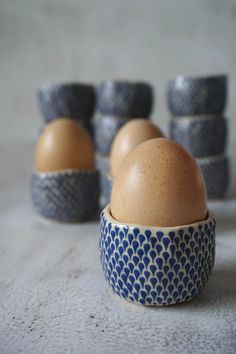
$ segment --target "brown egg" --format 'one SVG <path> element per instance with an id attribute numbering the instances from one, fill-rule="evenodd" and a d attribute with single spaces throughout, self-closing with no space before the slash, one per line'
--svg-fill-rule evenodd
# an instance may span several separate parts
<path id="1" fill-rule="evenodd" d="M 115 178 L 112 190 L 111 201 L 111 213 L 114 218 L 120 222 L 153 226 L 169 227 L 185 225 L 204 220 L 207 216 L 207 202 L 206 189 L 204 179 L 200 169 L 193 157 L 180 145 L 175 142 L 168 139 L 161 138 L 147 141 L 135 148 L 124 161 Z"/>
<path id="2" fill-rule="evenodd" d="M 94 150 L 92 141 L 85 129 L 80 126 L 77 122 L 69 119 L 57 119 L 47 125 L 39 139 L 36 150 L 36 170 L 40 172 L 49 172 L 67 170 L 94 170 Z"/>
<path id="3" fill-rule="evenodd" d="M 155 138 L 164 137 L 164 136 L 160 129 L 152 123 L 146 119 L 136 119 L 127 123 L 120 129 L 115 138 L 112 145 L 110 157 L 110 173 L 113 178 L 116 175 L 122 162 L 133 149 L 144 141 Z"/>

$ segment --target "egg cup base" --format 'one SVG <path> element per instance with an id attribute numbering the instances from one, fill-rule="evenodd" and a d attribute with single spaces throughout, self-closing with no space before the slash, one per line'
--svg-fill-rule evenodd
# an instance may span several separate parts
<path id="1" fill-rule="evenodd" d="M 168 306 L 189 301 L 196 297 L 204 287 L 212 270 L 214 265 L 215 249 L 215 220 L 210 212 L 206 220 L 189 225 L 174 227 L 151 227 L 147 226 L 122 223 L 114 219 L 111 215 L 109 204 L 101 213 L 100 233 L 100 256 L 105 277 L 113 292 L 122 298 L 136 304 L 147 306 Z"/>
<path id="2" fill-rule="evenodd" d="M 31 179 L 31 191 L 33 204 L 38 213 L 45 218 L 55 221 L 60 222 L 75 223 L 92 219 L 98 210 L 99 194 L 99 175 L 98 171 L 64 171 L 48 173 L 33 172 Z"/>

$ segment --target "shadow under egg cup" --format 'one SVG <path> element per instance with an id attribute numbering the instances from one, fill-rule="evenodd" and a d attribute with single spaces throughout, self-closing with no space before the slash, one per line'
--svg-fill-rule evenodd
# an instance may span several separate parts
<path id="1" fill-rule="evenodd" d="M 150 227 L 141 225 L 127 224 L 117 221 L 112 217 L 109 204 L 101 213 L 100 226 L 100 256 L 106 280 L 115 293 L 121 297 L 131 302 L 147 306 L 164 306 L 189 301 L 197 296 L 206 283 L 209 275 L 214 265 L 215 253 L 215 220 L 210 211 L 206 220 L 189 225 L 173 227 Z"/>
<path id="2" fill-rule="evenodd" d="M 31 180 L 31 189 L 33 205 L 40 215 L 49 219 L 62 222 L 78 222 L 92 219 L 98 210 L 99 200 L 99 171 L 89 171 L 67 170 L 69 171 L 49 172 L 33 172 Z"/>

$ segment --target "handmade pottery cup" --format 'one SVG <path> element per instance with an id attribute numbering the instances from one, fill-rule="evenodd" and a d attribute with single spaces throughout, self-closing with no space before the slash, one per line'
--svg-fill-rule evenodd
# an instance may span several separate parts
<path id="1" fill-rule="evenodd" d="M 91 85 L 76 83 L 69 83 L 55 84 L 47 83 L 42 85 L 38 92 L 37 98 L 40 111 L 46 122 L 47 123 L 59 117 L 67 118 L 78 120 L 87 124 L 92 118 L 95 107 L 95 88 Z"/>
<path id="2" fill-rule="evenodd" d="M 179 75 L 176 79 L 172 80 L 168 83 L 167 94 L 167 101 L 169 110 L 173 116 L 179 116 L 201 114 L 220 114 L 225 110 L 227 95 L 227 75 L 220 75 L 204 77 L 188 77 Z"/>
<path id="3" fill-rule="evenodd" d="M 121 81 L 111 80 L 102 82 L 97 89 L 97 107 L 99 112 L 104 115 L 111 115 L 129 117 L 148 117 L 152 111 L 153 101 L 153 90 L 151 86 L 147 83 L 143 82 Z"/>
<path id="4" fill-rule="evenodd" d="M 122 298 L 134 303 L 149 306 L 159 306 L 170 305 L 187 301 L 192 299 L 197 296 L 206 283 L 214 264 L 215 252 L 215 220 L 210 211 L 206 220 L 189 225 L 173 227 L 156 227 L 139 225 L 127 224 L 117 221 L 112 217 L 109 204 L 101 213 L 100 228 L 100 255 L 104 273 L 108 283 L 114 292 Z"/>
<path id="5" fill-rule="evenodd" d="M 32 197 L 33 203 L 37 211 L 43 216 L 50 219 L 63 222 L 75 222 L 87 220 L 93 218 L 98 209 L 99 197 L 99 171 L 82 171 L 70 170 L 72 171 L 50 172 L 35 172 L 32 174 L 31 185 Z"/>
<path id="6" fill-rule="evenodd" d="M 208 198 L 211 199 L 220 199 L 225 198 L 230 182 L 230 166 L 228 157 L 224 155 L 220 155 L 218 156 L 208 157 L 202 158 L 198 158 L 197 161 L 200 167 L 206 183 Z"/>
<path id="7" fill-rule="evenodd" d="M 170 138 L 181 144 L 195 157 L 200 157 L 220 155 L 224 153 L 226 145 L 227 139 L 227 122 L 225 118 L 221 116 L 209 115 L 203 116 L 190 116 L 178 117 L 178 119 L 173 118 L 170 123 Z"/>

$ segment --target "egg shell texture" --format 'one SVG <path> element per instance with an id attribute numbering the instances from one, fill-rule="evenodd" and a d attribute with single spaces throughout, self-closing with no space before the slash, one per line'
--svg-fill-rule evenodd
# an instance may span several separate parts
<path id="1" fill-rule="evenodd" d="M 204 220 L 207 216 L 207 199 L 206 188 L 203 176 L 199 167 L 193 157 L 179 144 L 168 139 L 160 138 L 150 140 L 141 144 L 132 151 L 123 163 L 117 174 L 113 184 L 111 199 L 111 214 L 116 220 L 133 224 L 139 224 L 153 226 L 176 226 L 185 225 Z"/>

